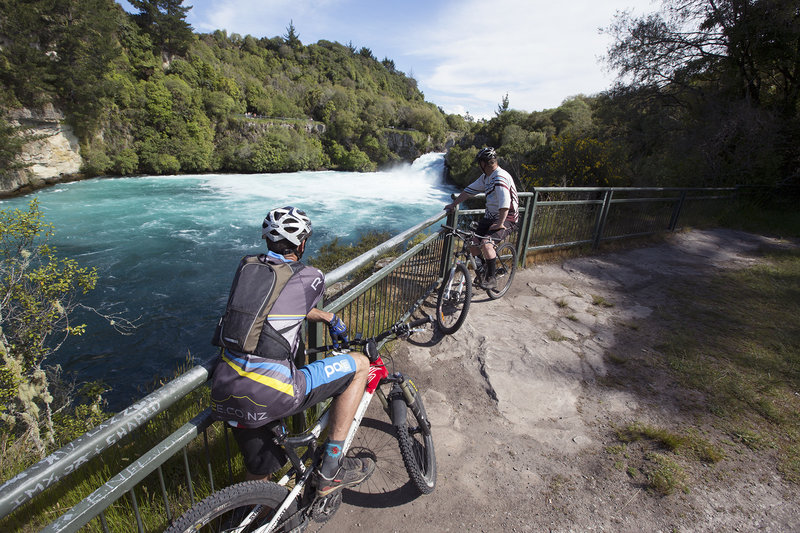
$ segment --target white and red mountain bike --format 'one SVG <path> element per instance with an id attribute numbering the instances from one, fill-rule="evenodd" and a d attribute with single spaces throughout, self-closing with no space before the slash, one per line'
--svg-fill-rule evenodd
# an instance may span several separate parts
<path id="1" fill-rule="evenodd" d="M 321 459 L 321 436 L 327 427 L 330 412 L 326 409 L 313 426 L 302 434 L 292 435 L 287 433 L 285 419 L 275 426 L 275 441 L 285 452 L 291 465 L 288 471 L 278 482 L 264 481 L 248 481 L 235 484 L 214 493 L 195 505 L 179 518 L 167 529 L 167 533 L 210 532 L 251 533 L 284 532 L 302 532 L 313 521 L 324 522 L 334 514 L 342 502 L 342 490 L 337 491 L 325 497 L 317 497 L 312 475 L 313 470 Z M 343 453 L 347 453 L 371 401 L 377 395 L 385 412 L 389 415 L 400 450 L 400 454 L 411 483 L 421 494 L 433 492 L 436 481 L 436 462 L 430 424 L 419 392 L 413 381 L 398 371 L 390 375 L 377 349 L 377 343 L 392 336 L 406 337 L 434 319 L 428 317 L 407 323 L 397 323 L 374 337 L 366 339 L 357 338 L 344 345 L 344 351 L 358 345 L 370 359 L 369 374 L 365 391 L 347 435 Z M 335 351 L 333 346 L 324 346 L 306 352 L 314 353 Z"/>

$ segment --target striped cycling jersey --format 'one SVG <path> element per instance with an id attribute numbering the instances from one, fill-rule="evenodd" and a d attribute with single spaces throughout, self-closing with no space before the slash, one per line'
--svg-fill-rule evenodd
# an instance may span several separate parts
<path id="1" fill-rule="evenodd" d="M 486 193 L 486 207 L 485 216 L 492 219 L 497 218 L 500 209 L 508 208 L 508 212 L 506 220 L 515 223 L 518 221 L 518 199 L 516 187 L 512 176 L 506 171 L 498 166 L 488 177 L 484 173 L 476 180 L 464 189 L 469 194 L 474 195 L 482 193 Z"/>

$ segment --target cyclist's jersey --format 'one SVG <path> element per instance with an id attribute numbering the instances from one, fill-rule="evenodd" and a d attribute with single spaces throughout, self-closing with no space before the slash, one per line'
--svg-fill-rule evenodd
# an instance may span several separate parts
<path id="1" fill-rule="evenodd" d="M 268 316 L 269 323 L 289 342 L 292 356 L 284 360 L 270 359 L 226 349 L 221 353 L 221 358 L 214 371 L 211 394 L 211 408 L 216 419 L 233 422 L 240 427 L 257 427 L 292 413 L 302 404 L 307 393 L 306 378 L 307 374 L 298 370 L 292 357 L 298 349 L 303 321 L 310 310 L 316 306 L 324 292 L 324 276 L 318 269 L 306 266 L 291 278 L 275 302 Z M 274 263 L 284 260 L 281 256 L 270 253 L 267 260 Z"/>
<path id="2" fill-rule="evenodd" d="M 493 173 L 488 176 L 483 174 L 476 180 L 464 189 L 466 193 L 474 195 L 481 193 L 486 193 L 486 206 L 485 217 L 492 219 L 498 218 L 499 210 L 505 208 L 509 209 L 506 220 L 515 224 L 518 220 L 518 199 L 516 187 L 512 176 L 506 171 L 498 166 Z"/>

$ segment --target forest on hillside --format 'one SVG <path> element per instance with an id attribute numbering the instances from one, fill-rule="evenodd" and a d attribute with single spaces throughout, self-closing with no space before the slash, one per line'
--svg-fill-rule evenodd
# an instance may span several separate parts
<path id="1" fill-rule="evenodd" d="M 606 66 L 620 76 L 617 85 L 600 94 L 568 96 L 558 108 L 530 112 L 515 110 L 498 86 L 499 103 L 494 117 L 485 121 L 447 113 L 425 100 L 414 78 L 398 71 L 390 58 L 376 59 L 369 48 L 324 41 L 305 45 L 290 20 L 285 35 L 262 39 L 219 31 L 197 35 L 185 20 L 189 8 L 180 0 L 132 0 L 136 13 L 126 13 L 112 0 L 0 0 L 0 171 L 21 167 L 18 155 L 26 140 L 25 130 L 7 117 L 10 110 L 50 103 L 63 110 L 79 138 L 86 175 L 223 171 L 268 172 L 326 168 L 367 171 L 454 143 L 446 156 L 451 178 L 462 186 L 478 176 L 472 159 L 480 146 L 497 146 L 502 163 L 526 190 L 537 186 L 716 186 L 797 182 L 800 165 L 800 3 L 794 0 L 662 0 L 657 11 L 638 18 L 621 12 L 603 31 L 614 39 L 605 56 Z"/>
<path id="2" fill-rule="evenodd" d="M 79 140 L 88 175 L 222 171 L 267 172 L 327 168 L 370 171 L 406 156 L 390 140 L 399 131 L 411 138 L 410 156 L 443 146 L 448 119 L 435 105 L 426 102 L 414 79 L 396 70 L 391 59 L 377 60 L 370 50 L 326 41 L 304 46 L 291 22 L 284 36 L 262 39 L 219 31 L 197 35 L 184 19 L 189 8 L 179 0 L 132 0 L 139 14 L 128 14 L 112 0 L 2 0 L 0 14 L 0 107 L 5 111 L 19 107 L 38 108 L 47 102 L 64 111 Z M 7 117 L 0 124 L 1 167 L 13 168 L 21 139 Z"/>

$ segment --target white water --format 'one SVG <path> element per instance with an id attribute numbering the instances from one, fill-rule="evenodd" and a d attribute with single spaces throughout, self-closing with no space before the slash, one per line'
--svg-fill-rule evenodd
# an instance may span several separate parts
<path id="1" fill-rule="evenodd" d="M 315 228 L 306 256 L 313 256 L 320 246 L 338 237 L 344 243 L 357 241 L 360 235 L 371 230 L 398 232 L 440 212 L 454 188 L 443 184 L 443 154 L 426 154 L 412 164 L 377 173 L 313 172 L 249 175 L 201 175 L 97 179 L 59 185 L 27 196 L 0 202 L 0 209 L 25 208 L 33 195 L 39 199 L 46 221 L 55 225 L 54 243 L 59 255 L 74 258 L 82 265 L 98 268 L 98 286 L 84 301 L 106 312 L 122 313 L 130 319 L 142 317 L 134 335 L 122 337 L 90 314 L 79 318 L 90 326 L 85 337 L 73 339 L 61 349 L 54 360 L 83 379 L 103 379 L 111 388 L 112 407 L 121 408 L 142 394 L 142 388 L 156 377 L 171 376 L 173 369 L 190 354 L 202 361 L 214 354 L 209 342 L 217 317 L 222 310 L 236 265 L 242 255 L 264 250 L 260 224 L 268 209 L 292 204 L 307 211 Z"/>

